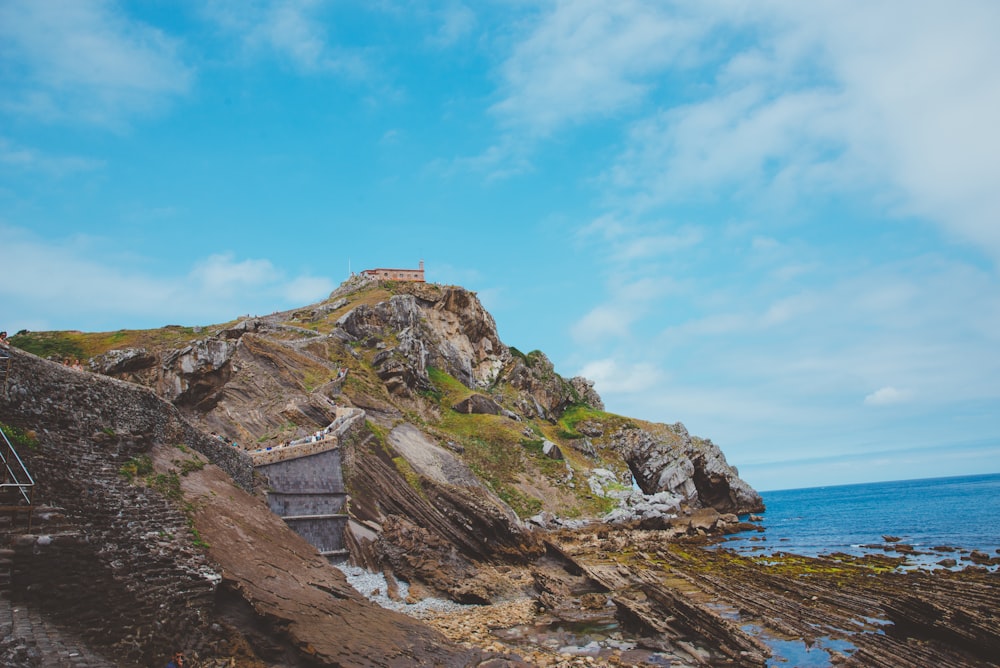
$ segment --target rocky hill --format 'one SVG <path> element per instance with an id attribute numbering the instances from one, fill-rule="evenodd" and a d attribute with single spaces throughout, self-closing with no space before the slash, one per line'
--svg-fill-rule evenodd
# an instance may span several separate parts
<path id="1" fill-rule="evenodd" d="M 307 544 L 266 509 L 267 480 L 253 474 L 250 453 L 306 437 L 334 422 L 339 406 L 363 410 L 365 418 L 349 429 L 339 444 L 348 496 L 346 542 L 352 561 L 406 581 L 413 591 L 467 603 L 488 603 L 525 594 L 524 568 L 552 552 L 545 532 L 597 522 L 677 536 L 736 526 L 736 514 L 762 510 L 761 498 L 744 482 L 711 441 L 691 436 L 681 424 L 655 424 L 607 412 L 589 380 L 562 378 L 542 352 L 523 353 L 500 342 L 493 319 L 471 291 L 445 285 L 350 281 L 313 306 L 206 327 L 104 333 L 20 332 L 13 345 L 46 357 L 82 359 L 85 373 L 16 350 L 7 393 L 0 401 L 0 421 L 36 436 L 25 457 L 38 482 L 37 492 L 67 537 L 42 545 L 40 536 L 21 538 L 25 550 L 50 554 L 47 561 L 26 559 L 18 597 L 50 608 L 57 620 L 81 613 L 100 622 L 88 641 L 124 665 L 147 665 L 182 640 L 203 658 L 242 656 L 242 665 L 465 665 L 504 660 L 453 645 L 425 626 L 367 603 Z M 45 575 L 48 568 L 62 573 L 56 581 Z"/>

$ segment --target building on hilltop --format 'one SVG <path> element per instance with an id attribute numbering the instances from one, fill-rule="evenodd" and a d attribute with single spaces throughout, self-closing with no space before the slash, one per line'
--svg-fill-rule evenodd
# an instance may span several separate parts
<path id="1" fill-rule="evenodd" d="M 419 282 L 425 282 L 424 271 L 424 261 L 420 260 L 418 269 L 403 269 L 381 268 L 369 269 L 361 271 L 361 276 L 376 280 L 393 280 Z"/>

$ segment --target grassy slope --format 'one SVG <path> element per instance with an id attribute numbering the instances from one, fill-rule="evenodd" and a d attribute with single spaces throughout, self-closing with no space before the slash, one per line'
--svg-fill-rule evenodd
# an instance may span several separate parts
<path id="1" fill-rule="evenodd" d="M 502 416 L 461 414 L 450 408 L 474 392 L 441 370 L 430 369 L 430 377 L 435 389 L 422 395 L 420 400 L 435 407 L 440 419 L 428 419 L 404 408 L 407 419 L 441 440 L 460 444 L 463 460 L 523 518 L 544 509 L 567 517 L 590 516 L 607 512 L 612 505 L 605 499 L 592 497 L 586 479 L 591 469 L 600 466 L 623 474 L 628 468 L 617 454 L 595 442 L 599 461 L 593 461 L 572 447 L 571 442 L 582 437 L 575 426 L 584 419 L 602 422 L 607 433 L 632 420 L 584 406 L 571 407 L 556 424 L 540 419 L 518 422 Z M 89 333 L 70 331 L 20 333 L 11 339 L 14 345 L 44 357 L 87 359 L 117 348 L 143 347 L 153 351 L 177 348 L 201 338 L 212 336 L 239 321 L 204 327 L 168 326 L 160 329 Z M 378 350 L 370 347 L 356 347 L 353 354 L 342 343 L 323 338 L 307 346 L 308 353 L 330 362 L 332 368 L 346 367 L 350 370 L 345 389 L 349 395 L 363 394 L 390 403 L 391 399 L 369 363 Z M 399 292 L 409 292 L 412 285 L 374 284 L 346 294 L 347 303 L 329 312 L 322 307 L 342 297 L 277 315 L 278 322 L 324 334 L 333 331 L 339 318 L 361 304 L 372 306 Z M 295 379 L 307 394 L 332 378 L 331 370 L 304 358 L 293 361 Z M 259 341 L 264 357 L 303 356 L 283 347 Z M 551 460 L 541 452 L 544 438 L 558 444 L 566 461 Z M 505 397 L 512 396 L 515 391 L 501 383 L 491 393 Z M 259 441 L 283 437 L 282 433 L 253 435 Z M 393 334 L 386 333 L 385 344 L 395 345 Z M 272 338 L 281 339 L 295 334 L 278 332 Z M 567 481 L 567 465 L 573 470 L 573 482 Z M 437 286 L 420 286 L 424 290 L 441 289 Z"/>

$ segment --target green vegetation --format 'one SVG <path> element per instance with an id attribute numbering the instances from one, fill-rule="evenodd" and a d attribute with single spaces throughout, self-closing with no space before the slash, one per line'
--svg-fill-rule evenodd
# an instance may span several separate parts
<path id="1" fill-rule="evenodd" d="M 190 459 L 175 461 L 174 463 L 178 464 L 180 469 L 180 475 L 185 476 L 192 472 L 202 470 L 206 464 L 203 460 L 196 458 L 192 458 Z"/>
<path id="2" fill-rule="evenodd" d="M 35 432 L 31 430 L 26 430 L 0 422 L 0 428 L 15 447 L 19 446 L 31 449 L 38 447 L 38 441 Z"/>
<path id="3" fill-rule="evenodd" d="M 153 467 L 151 458 L 147 455 L 139 455 L 132 458 L 119 469 L 119 473 L 130 483 L 134 483 L 137 479 L 146 477 L 153 472 Z"/>
<path id="4" fill-rule="evenodd" d="M 392 460 L 397 470 L 406 480 L 410 487 L 416 491 L 422 498 L 427 499 L 427 495 L 422 483 L 420 475 L 415 471 L 407 460 L 401 456 L 395 456 Z"/>
<path id="5" fill-rule="evenodd" d="M 195 547 L 203 549 L 208 549 L 212 546 L 203 540 L 198 530 L 194 525 L 193 520 L 189 517 L 188 524 L 189 532 L 192 538 L 192 543 Z"/>
<path id="6" fill-rule="evenodd" d="M 366 420 L 366 426 L 368 429 L 374 436 L 377 442 L 385 448 L 387 441 L 387 435 L 384 429 L 379 425 L 373 422 Z"/>
<path id="7" fill-rule="evenodd" d="M 180 346 L 199 338 L 199 328 L 170 325 L 162 328 L 149 330 L 120 330 L 112 332 L 90 333 L 75 331 L 30 332 L 22 330 L 10 338 L 11 344 L 41 357 L 61 359 L 68 358 L 82 360 L 105 353 L 112 349 L 145 347 L 155 349 Z M 232 325 L 236 321 L 213 327 L 217 330 Z"/>
<path id="8" fill-rule="evenodd" d="M 180 483 L 180 478 L 176 472 L 153 474 L 146 477 L 145 481 L 148 486 L 162 494 L 171 500 L 178 501 L 182 498 L 182 493 Z"/>
<path id="9" fill-rule="evenodd" d="M 523 493 L 515 487 L 521 473 L 526 470 L 521 448 L 517 447 L 505 437 L 502 442 L 486 440 L 478 437 L 467 437 L 462 440 L 464 447 L 463 458 L 475 474 L 496 492 L 498 496 L 514 510 L 522 518 L 534 515 L 542 509 L 541 500 Z M 497 417 L 495 416 L 467 416 L 471 417 Z"/>
<path id="10" fill-rule="evenodd" d="M 497 492 L 501 499 L 511 507 L 520 518 L 526 518 L 536 514 L 542 510 L 542 504 L 541 500 L 523 493 L 514 487 L 507 485 L 501 485 Z"/>
<path id="11" fill-rule="evenodd" d="M 472 392 L 459 381 L 444 371 L 432 366 L 428 366 L 427 369 L 428 376 L 434 388 L 429 393 L 442 407 L 446 407 L 460 401 Z"/>
<path id="12" fill-rule="evenodd" d="M 86 357 L 82 346 L 75 336 L 79 332 L 55 332 L 35 333 L 24 331 L 16 334 L 9 339 L 12 345 L 43 358 L 74 359 L 82 359 Z"/>
<path id="13" fill-rule="evenodd" d="M 596 410 L 585 404 L 575 404 L 566 409 L 558 422 L 560 429 L 558 433 L 561 438 L 572 439 L 583 438 L 583 435 L 576 430 L 576 426 L 579 422 L 588 420 L 603 421 L 616 417 L 611 414 Z"/>
<path id="14" fill-rule="evenodd" d="M 563 461 L 552 459 L 544 454 L 543 447 L 544 439 L 521 439 L 520 444 L 528 455 L 543 474 L 550 478 L 564 475 L 567 467 Z"/>

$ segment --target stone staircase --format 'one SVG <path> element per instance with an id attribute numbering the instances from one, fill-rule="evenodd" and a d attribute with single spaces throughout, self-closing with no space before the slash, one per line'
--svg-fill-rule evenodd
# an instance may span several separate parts
<path id="1" fill-rule="evenodd" d="M 327 436 L 317 441 L 254 453 L 255 469 L 268 479 L 267 501 L 271 511 L 282 518 L 288 526 L 318 549 L 321 555 L 332 561 L 342 559 L 348 555 L 344 540 L 344 531 L 348 521 L 346 506 L 348 497 L 343 478 L 340 440 L 351 426 L 364 420 L 365 414 L 363 410 L 340 407 L 336 420 L 326 430 Z"/>
<path id="2" fill-rule="evenodd" d="M 32 546 L 40 537 L 47 540 L 75 533 L 70 525 L 66 523 L 60 509 L 40 505 L 32 515 L 34 527 L 30 533 L 27 523 L 5 514 L 0 517 L 0 665 L 16 668 L 99 668 L 114 665 L 114 662 L 90 649 L 87 643 L 72 631 L 56 623 L 27 604 L 16 601 L 12 590 L 16 587 L 19 565 L 32 558 L 33 552 Z"/>

